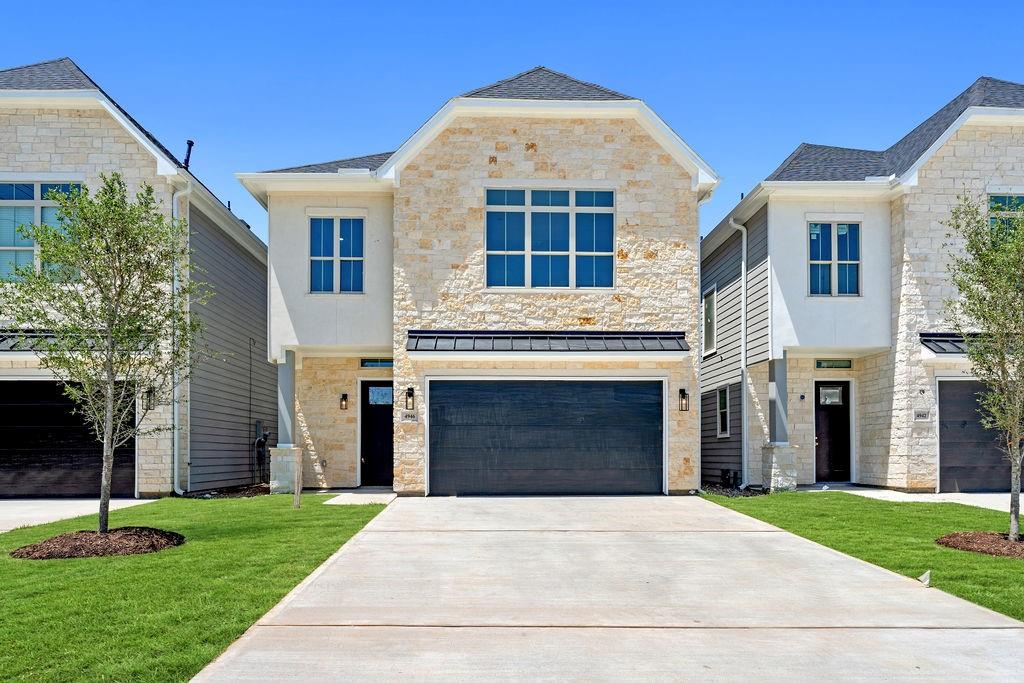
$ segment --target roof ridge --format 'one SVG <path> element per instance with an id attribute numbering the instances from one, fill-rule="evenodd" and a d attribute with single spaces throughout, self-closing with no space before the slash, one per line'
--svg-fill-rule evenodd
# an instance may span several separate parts
<path id="1" fill-rule="evenodd" d="M 464 98 L 477 97 L 482 93 L 535 73 L 541 72 L 569 80 L 576 84 L 592 88 L 612 97 L 628 100 L 635 100 L 636 98 L 611 89 L 605 86 L 578 78 L 542 65 L 535 67 L 490 84 L 476 88 L 459 96 Z"/>
<path id="2" fill-rule="evenodd" d="M 547 69 L 542 64 L 535 67 L 490 84 L 480 87 L 462 94 L 460 97 L 469 97 L 481 91 L 489 89 L 506 83 L 531 73 Z"/>

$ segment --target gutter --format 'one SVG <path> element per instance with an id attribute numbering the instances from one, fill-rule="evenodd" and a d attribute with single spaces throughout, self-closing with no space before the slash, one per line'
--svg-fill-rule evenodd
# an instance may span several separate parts
<path id="1" fill-rule="evenodd" d="M 172 396 L 172 480 L 173 490 L 176 495 L 180 496 L 185 494 L 185 490 L 181 488 L 179 481 L 179 470 L 181 454 L 180 449 L 179 427 L 180 423 L 180 395 L 177 369 L 173 373 L 172 381 L 173 385 Z M 171 205 L 172 219 L 180 219 L 179 199 L 188 197 L 194 189 L 193 179 L 187 179 L 185 189 L 177 190 L 172 194 Z M 177 270 L 177 264 L 173 267 L 172 292 L 177 292 L 179 286 Z"/>
<path id="2" fill-rule="evenodd" d="M 748 462 L 747 445 L 748 447 L 747 392 L 747 281 L 748 277 L 747 268 L 747 228 L 737 222 L 730 216 L 728 225 L 741 233 L 741 325 L 740 338 L 741 393 L 741 488 L 745 488 L 748 484 L 747 468 Z"/>

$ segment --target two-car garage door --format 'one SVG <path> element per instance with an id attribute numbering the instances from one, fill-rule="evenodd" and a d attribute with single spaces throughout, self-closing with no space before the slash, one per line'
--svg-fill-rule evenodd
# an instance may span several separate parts
<path id="1" fill-rule="evenodd" d="M 76 496 L 99 497 L 102 462 L 102 449 L 93 432 L 74 411 L 73 405 L 63 393 L 61 384 L 51 381 L 1 381 L 0 386 L 0 497 L 37 497 Z M 134 496 L 135 445 L 133 440 L 115 451 L 112 490 L 114 496 Z"/>
<path id="2" fill-rule="evenodd" d="M 663 492 L 664 416 L 663 382 L 658 380 L 436 380 L 428 384 L 429 493 L 433 495 L 486 494 L 628 494 Z"/>

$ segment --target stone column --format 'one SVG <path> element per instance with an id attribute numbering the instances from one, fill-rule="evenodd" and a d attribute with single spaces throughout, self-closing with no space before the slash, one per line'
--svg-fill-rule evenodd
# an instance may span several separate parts
<path id="1" fill-rule="evenodd" d="M 762 447 L 762 484 L 765 489 L 771 492 L 795 490 L 797 484 L 797 472 L 795 452 L 794 447 L 787 443 L 768 443 Z"/>
<path id="2" fill-rule="evenodd" d="M 294 442 L 295 426 L 295 353 L 289 350 L 285 352 L 285 363 L 278 363 L 278 431 L 277 446 L 270 449 L 270 483 L 271 493 L 294 493 L 297 468 L 301 450 Z"/>

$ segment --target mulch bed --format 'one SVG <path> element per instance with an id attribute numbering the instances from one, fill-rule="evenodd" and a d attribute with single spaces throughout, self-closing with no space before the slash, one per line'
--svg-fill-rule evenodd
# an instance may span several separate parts
<path id="1" fill-rule="evenodd" d="M 153 553 L 185 543 L 185 537 L 178 533 L 147 527 L 129 526 L 112 529 L 106 534 L 85 530 L 66 533 L 14 550 L 10 554 L 13 558 L 40 560 L 133 555 Z"/>
<path id="2" fill-rule="evenodd" d="M 183 497 L 199 499 L 228 498 L 244 498 L 265 495 L 270 495 L 270 487 L 269 483 L 262 483 L 260 484 L 239 486 L 208 491 L 203 491 L 186 493 Z"/>
<path id="3" fill-rule="evenodd" d="M 972 532 L 956 532 L 939 538 L 936 542 L 940 545 L 951 548 L 1001 557 L 1009 557 L 1024 559 L 1024 541 L 1011 542 L 1005 533 L 974 531 Z"/>
<path id="4" fill-rule="evenodd" d="M 758 488 L 756 489 L 749 487 L 745 489 L 741 489 L 733 487 L 726 487 L 718 485 L 705 485 L 701 487 L 702 492 L 717 495 L 736 498 L 743 497 L 753 497 L 769 494 L 767 490 Z"/>

